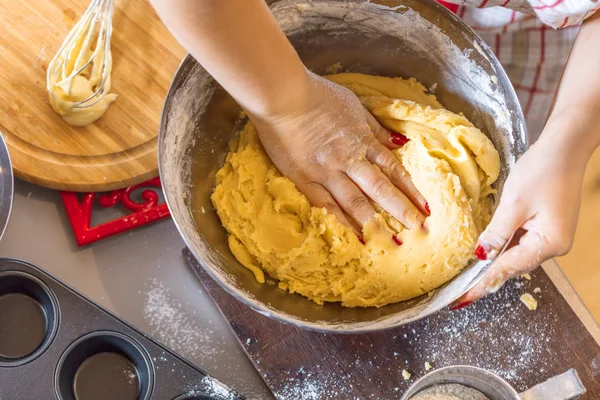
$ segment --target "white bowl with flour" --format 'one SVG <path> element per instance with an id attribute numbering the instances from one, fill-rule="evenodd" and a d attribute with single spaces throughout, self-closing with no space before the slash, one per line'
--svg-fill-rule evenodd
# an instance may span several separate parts
<path id="1" fill-rule="evenodd" d="M 519 394 L 511 385 L 499 376 L 487 370 L 473 366 L 459 365 L 457 366 L 450 366 L 434 370 L 417 381 L 404 393 L 401 400 L 567 400 L 574 399 L 586 392 L 575 370 L 571 369 L 564 373 L 535 386 Z"/>

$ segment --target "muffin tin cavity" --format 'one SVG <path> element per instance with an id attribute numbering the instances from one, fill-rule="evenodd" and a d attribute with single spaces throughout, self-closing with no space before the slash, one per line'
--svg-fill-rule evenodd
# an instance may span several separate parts
<path id="1" fill-rule="evenodd" d="M 90 333 L 80 338 L 71 344 L 65 351 L 59 360 L 55 375 L 55 388 L 58 399 L 63 400 L 144 400 L 150 399 L 154 383 L 154 367 L 147 353 L 134 339 L 118 332 L 104 331 Z"/>
<path id="2" fill-rule="evenodd" d="M 55 295 L 42 281 L 30 274 L 20 271 L 2 271 L 0 275 L 0 367 L 13 367 L 25 364 L 35 359 L 47 349 L 55 336 L 58 328 L 59 316 L 59 310 Z"/>

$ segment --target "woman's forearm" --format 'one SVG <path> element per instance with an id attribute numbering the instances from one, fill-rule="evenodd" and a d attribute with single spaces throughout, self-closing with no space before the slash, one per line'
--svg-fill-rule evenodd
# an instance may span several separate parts
<path id="1" fill-rule="evenodd" d="M 286 109 L 287 103 L 292 102 L 299 87 L 303 87 L 306 76 L 306 71 L 296 52 L 280 29 L 264 0 L 151 0 L 160 17 L 179 41 L 202 65 L 247 111 L 259 115 L 270 115 Z"/>
<path id="2" fill-rule="evenodd" d="M 542 138 L 558 142 L 567 149 L 577 149 L 576 153 L 587 158 L 600 144 L 600 13 L 596 13 L 585 21 L 576 40 L 557 91 L 555 102 L 545 129 Z"/>

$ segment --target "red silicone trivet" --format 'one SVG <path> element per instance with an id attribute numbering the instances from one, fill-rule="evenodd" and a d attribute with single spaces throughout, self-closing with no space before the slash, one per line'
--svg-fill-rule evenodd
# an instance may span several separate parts
<path id="1" fill-rule="evenodd" d="M 160 178 L 156 177 L 145 182 L 127 188 L 104 193 L 86 193 L 64 192 L 60 193 L 73 229 L 77 243 L 81 246 L 103 239 L 122 232 L 127 231 L 170 216 L 167 204 L 158 202 L 159 198 L 157 191 L 161 190 Z M 120 204 L 132 213 L 92 227 L 91 223 L 94 201 L 98 194 L 98 203 L 103 207 L 107 208 L 114 207 Z M 142 187 L 150 187 L 141 193 L 144 203 L 137 203 L 131 199 L 131 195 L 134 190 Z"/>

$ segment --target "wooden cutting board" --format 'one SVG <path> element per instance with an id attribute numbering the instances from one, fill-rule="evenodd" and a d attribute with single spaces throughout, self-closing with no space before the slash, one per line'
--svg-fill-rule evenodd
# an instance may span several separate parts
<path id="1" fill-rule="evenodd" d="M 113 25 L 112 46 L 113 57 L 112 92 L 119 96 L 101 119 L 86 127 L 73 127 L 64 122 L 50 107 L 45 83 L 47 67 L 66 36 L 88 6 L 88 1 L 61 0 L 0 1 L 0 24 L 2 31 L 0 38 L 0 130 L 7 142 L 16 176 L 31 182 L 54 189 L 77 191 L 102 191 L 120 188 L 142 182 L 157 175 L 157 134 L 163 101 L 174 73 L 185 52 L 163 25 L 147 0 L 116 0 Z"/>
<path id="2" fill-rule="evenodd" d="M 496 294 L 458 311 L 443 310 L 427 318 L 400 328 L 365 334 L 326 334 L 298 329 L 278 322 L 257 313 L 231 296 L 208 275 L 186 248 L 184 256 L 232 328 L 245 352 L 277 399 L 284 400 L 314 399 L 325 400 L 352 399 L 399 399 L 410 384 L 427 373 L 424 363 L 429 362 L 434 368 L 460 364 L 474 365 L 494 371 L 521 391 L 575 367 L 587 391 L 579 400 L 600 400 L 600 346 L 541 267 L 532 274 L 532 280 L 519 279 L 509 282 Z M 537 311 L 530 311 L 518 299 L 524 291 L 533 294 L 538 300 Z M 404 369 L 411 373 L 410 379 L 405 380 L 401 373 Z"/>

